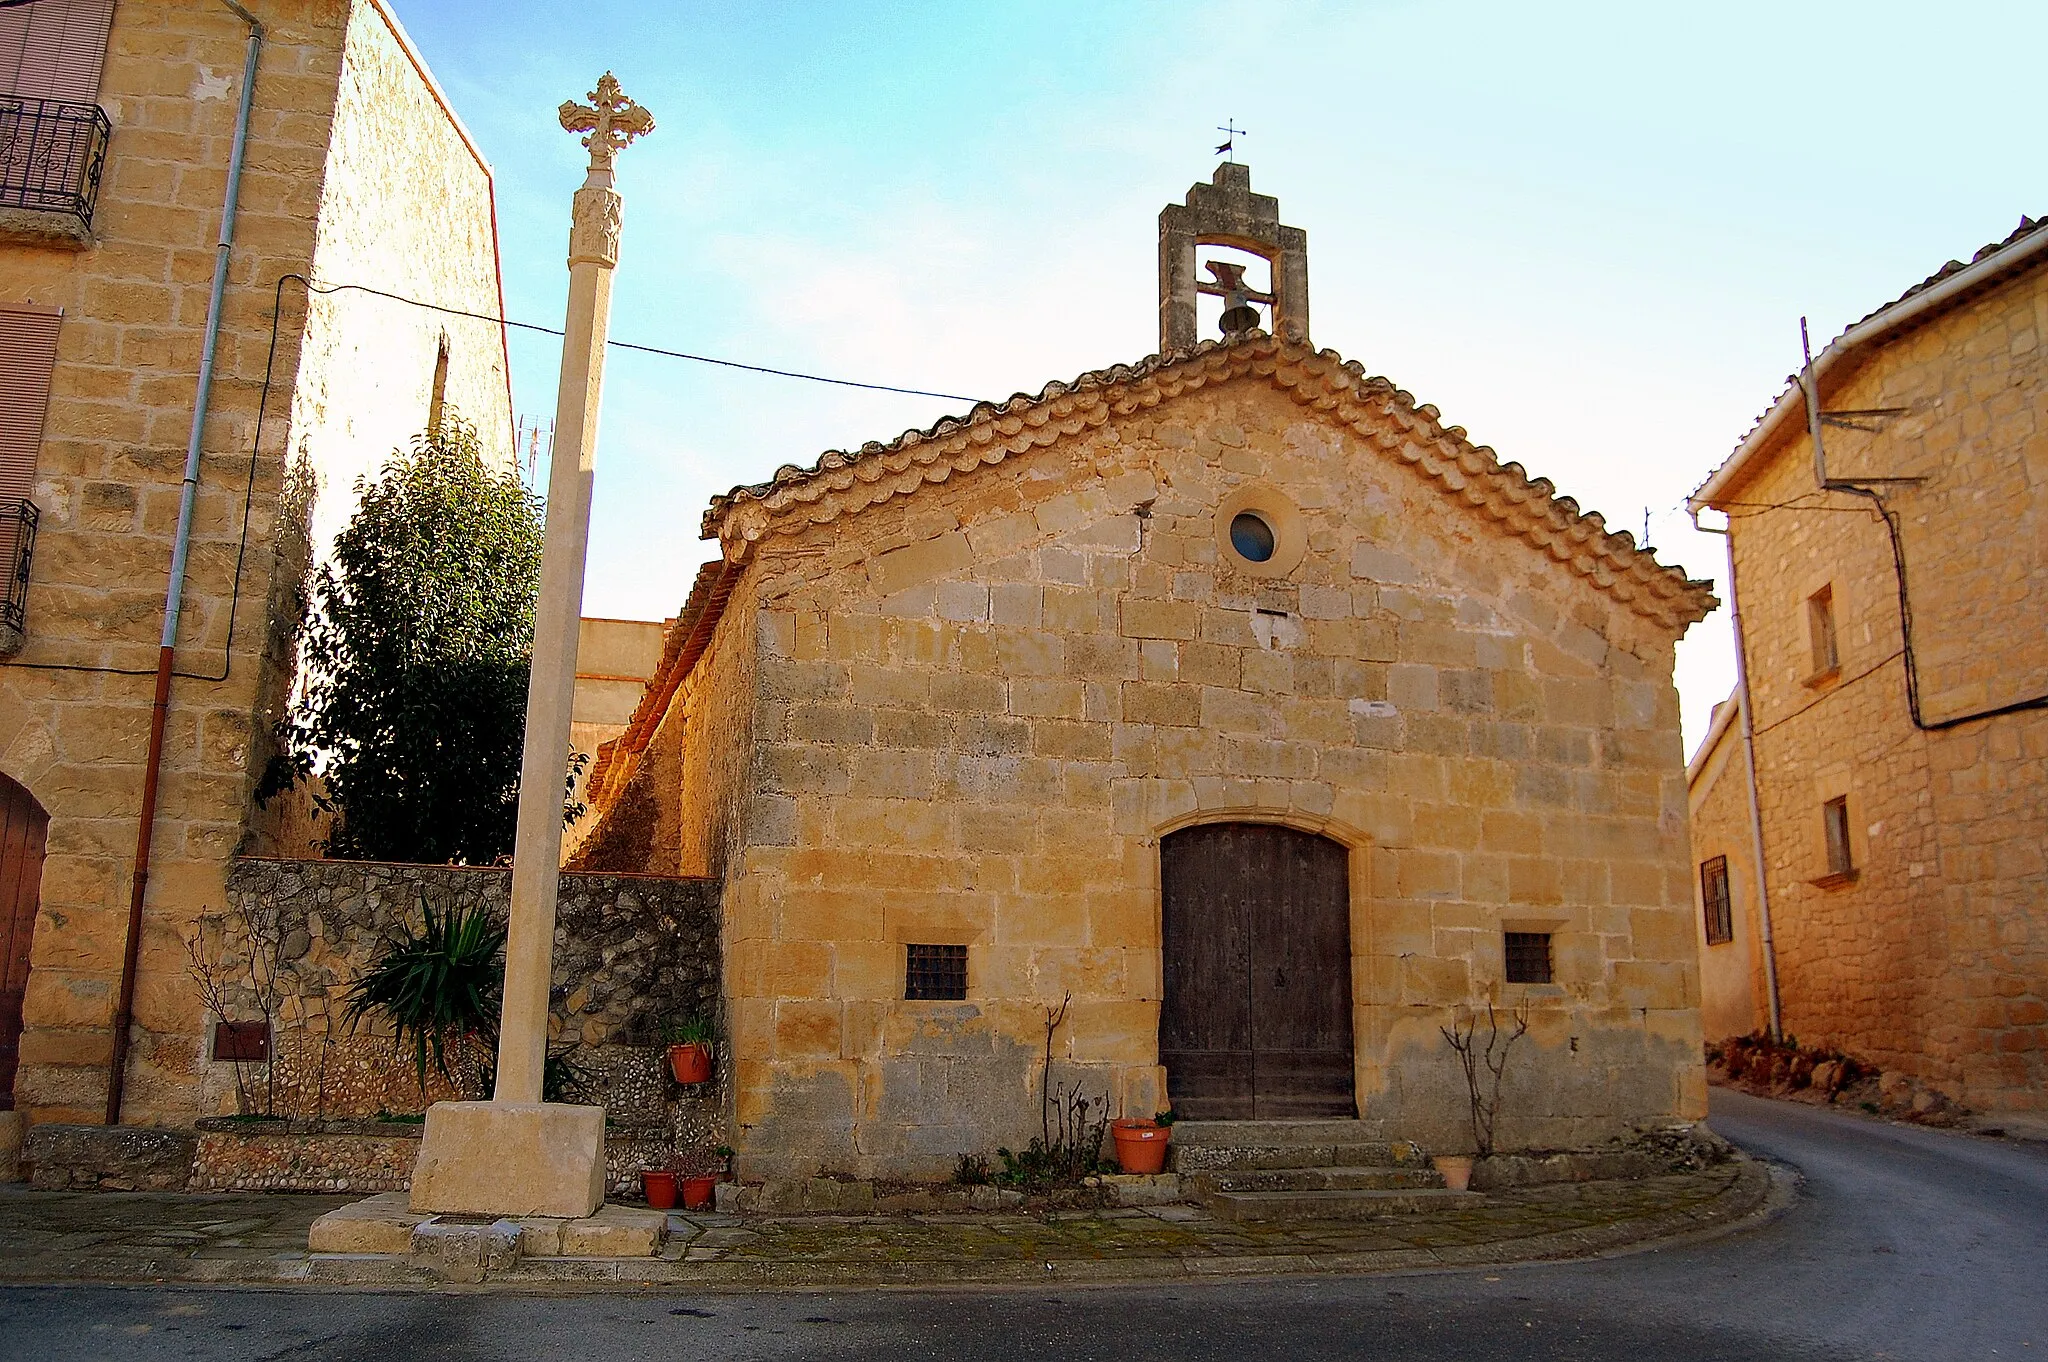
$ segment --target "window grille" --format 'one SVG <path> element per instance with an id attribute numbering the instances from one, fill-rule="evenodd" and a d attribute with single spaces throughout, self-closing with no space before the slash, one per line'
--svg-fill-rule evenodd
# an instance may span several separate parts
<path id="1" fill-rule="evenodd" d="M 1702 863 L 1700 869 L 1707 944 L 1721 944 L 1732 940 L 1732 910 L 1727 860 L 1725 856 L 1717 856 Z"/>
<path id="2" fill-rule="evenodd" d="M 963 945 L 911 944 L 907 948 L 905 999 L 913 1000 L 963 1000 L 967 995 L 967 947 Z"/>
<path id="3" fill-rule="evenodd" d="M 1550 933 L 1507 931 L 1505 937 L 1506 981 L 1512 983 L 1526 983 L 1547 984 L 1553 982 Z"/>
<path id="4" fill-rule="evenodd" d="M 1821 675 L 1839 670 L 1838 645 L 1831 586 L 1823 588 L 1808 599 L 1809 631 L 1814 675 Z"/>
<path id="5" fill-rule="evenodd" d="M 1823 809 L 1828 871 L 1829 875 L 1847 875 L 1854 871 L 1847 798 L 1843 796 L 1827 801 Z"/>

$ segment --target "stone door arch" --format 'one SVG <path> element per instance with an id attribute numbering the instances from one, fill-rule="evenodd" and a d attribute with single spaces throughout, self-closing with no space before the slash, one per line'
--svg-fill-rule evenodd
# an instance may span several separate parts
<path id="1" fill-rule="evenodd" d="M 1225 822 L 1195 825 L 1160 839 L 1164 986 L 1160 1026 L 1160 1063 L 1166 1068 L 1169 1098 L 1177 1112 L 1192 1119 L 1275 1119 L 1355 1116 L 1348 849 L 1327 837 L 1271 823 Z"/>
<path id="2" fill-rule="evenodd" d="M 0 774 L 0 1110 L 12 1109 L 23 1021 L 23 1002 L 28 978 L 31 942 L 36 921 L 48 815 L 25 787 Z"/>

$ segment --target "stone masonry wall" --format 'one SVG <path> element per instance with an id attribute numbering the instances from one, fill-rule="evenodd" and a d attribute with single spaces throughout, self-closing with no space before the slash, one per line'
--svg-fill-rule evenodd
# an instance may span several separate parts
<path id="1" fill-rule="evenodd" d="M 1696 946 L 1671 635 L 1427 484 L 1397 459 L 1253 374 L 1210 385 L 827 524 L 754 544 L 759 587 L 754 782 L 725 906 L 742 1171 L 942 1176 L 956 1157 L 1035 1134 L 1046 1009 L 1073 995 L 1056 1047 L 1056 1081 L 1080 1082 L 1119 1114 L 1149 1114 L 1165 1102 L 1156 1046 L 1161 979 L 1158 837 L 1194 820 L 1267 819 L 1323 833 L 1352 847 L 1352 968 L 1360 1115 L 1397 1135 L 1449 1149 L 1464 1143 L 1462 1085 L 1438 1028 L 1465 1007 L 1527 1004 L 1534 1029 L 1510 1074 L 1503 1145 L 1590 1144 L 1632 1120 L 1704 1112 Z M 1276 491 L 1297 509 L 1306 555 L 1284 579 L 1234 570 L 1218 545 L 1218 505 L 1247 487 Z M 967 943 L 970 997 L 964 1004 L 902 1001 L 905 942 Z M 1554 931 L 1556 985 L 1504 984 L 1502 929 Z"/>
<path id="2" fill-rule="evenodd" d="M 497 308 L 487 171 L 448 140 L 449 126 L 373 1 L 279 0 L 261 10 L 266 27 L 200 475 L 141 949 L 126 1120 L 186 1124 L 201 1113 L 200 1018 L 186 975 L 182 941 L 199 913 L 222 902 L 227 861 L 245 842 L 264 847 L 268 824 L 251 818 L 249 795 L 288 684 L 299 577 L 308 556 L 302 505 L 281 505 L 287 462 L 302 455 L 328 494 L 313 512 L 328 525 L 347 515 L 350 477 L 401 440 L 380 422 L 420 426 L 442 319 L 348 306 L 315 325 L 302 355 L 303 301 L 286 286 L 272 387 L 263 395 L 276 281 L 287 272 L 392 285 L 474 312 Z M 246 32 L 227 10 L 160 0 L 123 0 L 115 9 L 100 101 L 114 124 L 92 246 L 78 253 L 0 244 L 0 299 L 63 306 L 52 397 L 33 495 L 43 517 L 29 589 L 27 648 L 0 669 L 0 770 L 25 785 L 51 816 L 15 1097 L 33 1122 L 101 1119 L 158 638 Z M 471 416 L 504 426 L 502 353 L 453 325 L 450 389 Z M 243 553 L 243 512 L 260 401 L 266 405 Z"/>
<path id="3" fill-rule="evenodd" d="M 1739 717 L 1725 730 L 1689 784 L 1689 800 L 1695 918 L 1700 944 L 1703 1035 L 1711 1042 L 1748 1034 L 1768 1025 L 1768 992 L 1764 974 L 1760 922 L 1754 889 L 1755 871 Z M 1708 943 L 1700 867 L 1715 856 L 1727 858 L 1732 940 Z"/>
<path id="4" fill-rule="evenodd" d="M 1805 1044 L 1835 1045 L 1976 1108 L 2039 1108 L 2048 1101 L 2048 711 L 2031 710 L 1931 733 L 1916 730 L 1907 711 L 1898 594 L 1889 539 L 1864 498 L 1816 492 L 1804 427 L 1789 434 L 1753 477 L 1735 488 L 1732 528 L 1756 709 L 1768 863 L 1785 1026 Z M 1867 431 L 1828 430 L 1830 473 L 1928 478 L 1886 490 L 1902 521 L 1924 716 L 1930 721 L 2048 691 L 2048 635 L 2039 606 L 2048 586 L 2048 274 L 2038 268 L 1889 343 L 1824 398 L 1829 409 L 1904 408 Z M 1841 663 L 1838 677 L 1814 677 L 1805 602 L 1824 586 L 1832 589 Z M 1821 806 L 1838 795 L 1849 798 L 1856 877 L 1827 884 Z"/>

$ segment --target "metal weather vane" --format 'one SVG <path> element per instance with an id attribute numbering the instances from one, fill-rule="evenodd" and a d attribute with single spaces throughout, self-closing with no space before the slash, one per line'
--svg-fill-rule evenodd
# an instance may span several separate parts
<path id="1" fill-rule="evenodd" d="M 1226 119 L 1226 125 L 1219 126 L 1215 129 L 1226 133 L 1226 140 L 1215 148 L 1214 154 L 1225 155 L 1228 160 L 1234 163 L 1234 142 L 1236 137 L 1248 134 L 1248 130 L 1235 128 L 1233 119 Z"/>

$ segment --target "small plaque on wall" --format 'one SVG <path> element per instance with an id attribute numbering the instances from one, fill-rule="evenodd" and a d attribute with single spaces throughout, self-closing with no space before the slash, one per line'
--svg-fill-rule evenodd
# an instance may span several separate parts
<path id="1" fill-rule="evenodd" d="M 271 1027 L 268 1021 L 242 1022 L 221 1021 L 215 1025 L 213 1044 L 213 1059 L 218 1062 L 264 1062 L 270 1058 Z"/>

